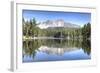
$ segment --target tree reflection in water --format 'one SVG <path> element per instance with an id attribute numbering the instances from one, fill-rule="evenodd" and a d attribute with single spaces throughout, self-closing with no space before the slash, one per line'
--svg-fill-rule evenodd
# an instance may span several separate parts
<path id="1" fill-rule="evenodd" d="M 83 39 L 82 44 L 82 48 L 86 54 L 87 53 L 89 56 L 91 52 L 91 41 L 89 40 Z"/>
<path id="2" fill-rule="evenodd" d="M 60 54 L 60 55 L 66 53 L 64 52 L 69 52 L 74 50 L 81 49 L 81 47 L 84 51 L 84 53 L 86 53 L 88 55 L 92 54 L 91 53 L 91 46 L 90 48 L 91 45 L 90 40 L 77 40 L 79 39 L 73 40 L 59 39 L 39 39 L 35 40 L 23 40 L 23 52 L 22 50 L 23 54 L 23 59 L 25 55 L 32 57 L 33 57 L 33 60 L 35 56 L 37 51 L 42 51 L 48 54 L 54 54 L 59 55 L 59 52 Z M 42 49 L 43 50 L 39 49 L 41 46 L 46 46 L 46 50 L 44 47 L 44 50 Z M 59 50 L 63 52 L 60 53 Z"/>

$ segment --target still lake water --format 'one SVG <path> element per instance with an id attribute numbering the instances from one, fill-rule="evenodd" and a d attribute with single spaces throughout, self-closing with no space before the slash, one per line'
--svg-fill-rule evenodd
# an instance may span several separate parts
<path id="1" fill-rule="evenodd" d="M 22 53 L 23 57 L 22 60 L 24 63 L 29 62 L 36 62 L 51 61 L 55 61 L 70 60 L 86 60 L 91 59 L 91 45 L 89 40 L 74 40 L 58 39 L 38 39 L 36 40 L 24 40 L 23 43 L 23 49 Z"/>

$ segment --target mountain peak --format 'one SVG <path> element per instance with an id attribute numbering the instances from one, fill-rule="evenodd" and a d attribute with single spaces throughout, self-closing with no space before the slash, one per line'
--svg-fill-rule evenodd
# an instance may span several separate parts
<path id="1" fill-rule="evenodd" d="M 80 26 L 78 25 L 67 22 L 66 22 L 62 19 L 59 19 L 55 20 L 48 20 L 44 22 L 43 22 L 37 26 L 42 29 L 52 28 L 59 27 L 74 28 L 80 28 Z"/>

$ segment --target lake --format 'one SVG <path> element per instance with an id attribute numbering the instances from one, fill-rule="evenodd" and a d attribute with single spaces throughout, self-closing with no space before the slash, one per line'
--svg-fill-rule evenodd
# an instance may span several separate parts
<path id="1" fill-rule="evenodd" d="M 32 62 L 38 62 L 53 61 L 60 61 L 75 60 L 87 60 L 91 59 L 91 41 L 89 40 L 84 40 L 76 39 L 72 40 L 64 39 L 30 39 L 32 40 L 26 39 L 28 40 L 23 40 L 23 45 L 22 54 L 23 58 L 22 59 L 23 63 Z"/>

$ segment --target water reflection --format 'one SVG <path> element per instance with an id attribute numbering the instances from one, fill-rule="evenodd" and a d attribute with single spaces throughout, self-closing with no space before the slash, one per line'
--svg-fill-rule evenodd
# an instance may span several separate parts
<path id="1" fill-rule="evenodd" d="M 51 61 L 66 60 L 73 60 L 86 59 L 90 59 L 91 49 L 90 41 L 88 40 L 76 40 L 78 39 L 74 40 L 58 39 L 39 39 L 37 40 L 23 40 L 23 62 L 27 62 L 42 61 Z"/>

